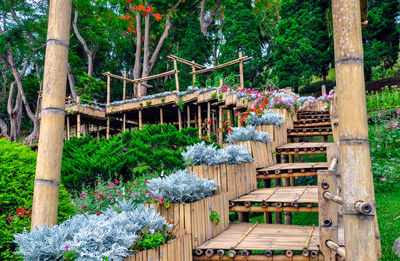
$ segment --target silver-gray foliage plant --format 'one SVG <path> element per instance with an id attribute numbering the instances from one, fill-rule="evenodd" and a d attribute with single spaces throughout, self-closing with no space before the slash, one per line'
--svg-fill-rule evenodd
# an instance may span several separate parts
<path id="1" fill-rule="evenodd" d="M 148 230 L 152 229 L 156 232 L 163 231 L 164 228 L 169 226 L 164 218 L 155 212 L 154 208 L 147 208 L 142 205 L 138 205 L 134 206 L 132 201 L 123 201 L 115 206 L 108 209 L 103 213 L 99 215 L 90 214 L 80 215 L 76 215 L 59 225 L 55 225 L 51 229 L 44 225 L 29 232 L 25 230 L 20 234 L 15 234 L 15 241 L 19 247 L 18 253 L 26 260 L 59 260 L 67 249 L 76 251 L 77 255 L 77 260 L 102 260 L 107 257 L 110 260 L 122 260 L 130 254 L 129 248 L 138 240 L 138 232 L 144 229 Z"/>
<path id="2" fill-rule="evenodd" d="M 171 202 L 184 204 L 185 203 L 195 202 L 207 197 L 212 196 L 217 189 L 218 185 L 214 180 L 199 178 L 194 174 L 190 174 L 187 170 L 178 170 L 178 171 L 164 178 L 161 177 L 149 180 L 149 184 L 148 182 L 147 185 L 152 194 L 161 199 L 167 200 Z"/>
<path id="3" fill-rule="evenodd" d="M 227 135 L 227 142 L 233 143 L 232 142 L 250 141 L 266 143 L 270 141 L 271 139 L 270 135 L 266 132 L 262 132 L 255 130 L 254 126 L 250 126 L 242 127 L 233 127 L 232 129 L 233 131 Z"/>
<path id="4" fill-rule="evenodd" d="M 284 117 L 281 115 L 271 110 L 264 110 L 262 116 L 261 115 L 261 120 L 264 125 L 274 125 L 276 126 L 281 125 L 285 123 Z"/>
<path id="5" fill-rule="evenodd" d="M 181 152 L 186 164 L 193 166 L 198 165 L 210 165 L 217 166 L 221 164 L 237 164 L 242 163 L 249 162 L 254 160 L 249 153 L 246 147 L 234 145 L 230 145 L 225 148 L 217 150 L 214 145 L 206 145 L 204 141 L 196 144 L 186 147 L 186 152 Z"/>

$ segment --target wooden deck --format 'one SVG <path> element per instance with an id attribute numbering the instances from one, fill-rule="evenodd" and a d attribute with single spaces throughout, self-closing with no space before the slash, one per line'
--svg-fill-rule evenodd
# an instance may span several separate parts
<path id="1" fill-rule="evenodd" d="M 331 122 L 329 121 L 318 121 L 314 122 L 308 121 L 296 121 L 298 122 L 294 122 L 294 128 L 304 128 L 321 127 L 327 127 L 331 126 Z"/>
<path id="2" fill-rule="evenodd" d="M 323 169 L 327 169 L 329 165 L 325 162 L 307 162 L 305 163 L 286 163 L 276 164 L 272 166 L 265 168 L 257 170 L 257 179 L 263 179 L 284 178 L 297 177 L 312 176 L 316 176 L 318 170 Z"/>

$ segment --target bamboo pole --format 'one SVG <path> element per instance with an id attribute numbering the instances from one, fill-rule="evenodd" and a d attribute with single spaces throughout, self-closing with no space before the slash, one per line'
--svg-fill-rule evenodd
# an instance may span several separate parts
<path id="1" fill-rule="evenodd" d="M 111 78 L 109 74 L 107 74 L 107 105 L 111 104 L 110 103 L 110 90 Z"/>
<path id="2" fill-rule="evenodd" d="M 376 212 L 374 208 L 371 215 L 364 215 L 357 212 L 354 208 L 355 202 L 362 200 L 375 208 L 375 199 L 370 160 L 368 134 L 363 57 L 360 5 L 360 0 L 332 0 L 332 6 L 334 37 L 336 82 L 337 86 L 338 102 L 339 134 L 340 162 L 340 172 L 342 176 L 343 204 L 343 218 L 346 248 L 346 261 L 361 260 L 377 260 L 380 255 L 380 248 L 379 233 L 376 221 Z M 375 227 L 375 233 L 370 232 Z"/>
<path id="3" fill-rule="evenodd" d="M 124 113 L 123 116 L 122 128 L 122 132 L 125 132 L 126 130 L 126 113 Z"/>
<path id="4" fill-rule="evenodd" d="M 77 123 L 76 127 L 77 137 L 80 138 L 81 136 L 81 116 L 79 112 L 77 115 Z"/>
<path id="5" fill-rule="evenodd" d="M 110 136 L 110 119 L 111 118 L 107 117 L 107 121 L 106 125 L 107 123 L 106 128 L 106 139 L 108 140 Z"/>
<path id="6" fill-rule="evenodd" d="M 66 133 L 67 131 L 66 136 L 67 140 L 70 140 L 70 116 L 68 114 L 66 121 L 67 119 Z"/>
<path id="7" fill-rule="evenodd" d="M 291 213 L 285 212 L 284 215 L 284 224 L 292 224 L 292 217 Z M 286 187 L 290 186 L 290 179 L 288 178 L 282 178 L 282 184 L 285 188 Z M 282 163 L 289 163 L 289 159 L 288 155 L 282 155 Z"/>
<path id="8" fill-rule="evenodd" d="M 240 88 L 243 89 L 244 89 L 244 82 L 243 67 L 243 63 L 242 56 L 243 58 L 242 52 L 239 52 L 239 57 L 240 61 L 239 65 L 240 77 Z"/>
<path id="9" fill-rule="evenodd" d="M 180 108 L 178 106 L 178 129 L 181 130 L 182 130 L 182 116 Z"/>
<path id="10" fill-rule="evenodd" d="M 100 139 L 100 130 L 98 124 L 97 127 L 97 139 Z"/>
<path id="11" fill-rule="evenodd" d="M 41 112 L 41 121 L 38 152 L 34 188 L 31 227 L 39 227 L 43 225 L 51 226 L 57 224 L 57 218 L 59 187 L 60 174 L 63 144 L 65 109 L 66 84 L 68 53 L 71 17 L 71 0 L 51 0 L 49 6 L 49 11 L 46 52 L 43 83 L 44 88 Z"/>
<path id="12" fill-rule="evenodd" d="M 192 74 L 193 72 L 192 77 L 192 81 L 194 87 L 196 80 L 196 75 L 195 71 L 196 71 L 195 63 L 196 62 L 192 61 L 193 65 L 192 66 Z"/>
<path id="13" fill-rule="evenodd" d="M 198 108 L 198 119 L 197 117 L 198 123 L 198 135 L 200 139 L 202 135 L 202 123 L 201 110 L 201 106 L 199 103 Z"/>
<path id="14" fill-rule="evenodd" d="M 176 91 L 179 91 L 179 79 L 178 75 L 177 60 L 175 59 L 173 59 L 175 73 L 175 77 Z"/>
<path id="15" fill-rule="evenodd" d="M 223 125 L 222 126 L 223 122 L 223 112 L 222 107 L 219 107 L 218 124 L 220 131 L 218 133 L 218 141 L 221 145 L 223 141 L 222 129 Z"/>
<path id="16" fill-rule="evenodd" d="M 187 120 L 186 118 L 187 122 L 187 126 L 189 129 L 191 121 L 190 118 L 190 105 L 189 104 L 187 105 L 186 106 L 187 110 L 186 108 L 187 114 Z"/>
<path id="17" fill-rule="evenodd" d="M 137 117 L 139 117 L 138 122 L 139 120 L 139 129 L 142 130 L 142 110 L 139 110 L 138 112 L 139 116 Z"/>
<path id="18" fill-rule="evenodd" d="M 211 126 L 210 122 L 211 118 L 211 104 L 209 101 L 207 104 L 207 136 L 210 137 L 211 135 Z"/>
<path id="19" fill-rule="evenodd" d="M 163 112 L 163 108 L 161 106 L 160 109 L 160 123 L 163 124 L 164 124 Z"/>
<path id="20" fill-rule="evenodd" d="M 321 89 L 322 96 L 326 95 L 326 87 L 327 86 L 323 85 L 322 84 Z"/>
<path id="21" fill-rule="evenodd" d="M 137 93 L 136 94 L 138 98 L 141 98 L 142 97 L 141 82 L 138 82 L 137 85 Z"/>
<path id="22" fill-rule="evenodd" d="M 127 73 L 128 72 L 124 71 L 124 75 L 123 86 L 123 101 L 127 100 L 126 99 L 126 80 L 125 80 L 127 77 Z"/>

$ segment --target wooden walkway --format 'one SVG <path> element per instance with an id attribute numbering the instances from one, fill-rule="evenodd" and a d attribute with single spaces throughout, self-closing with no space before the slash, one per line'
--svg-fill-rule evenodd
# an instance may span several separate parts
<path id="1" fill-rule="evenodd" d="M 325 142 L 320 143 L 316 142 L 303 142 L 301 143 L 290 143 L 280 146 L 276 148 L 276 153 L 282 155 L 289 155 L 310 154 L 325 154 L 326 152 L 326 148 L 333 143 Z"/>

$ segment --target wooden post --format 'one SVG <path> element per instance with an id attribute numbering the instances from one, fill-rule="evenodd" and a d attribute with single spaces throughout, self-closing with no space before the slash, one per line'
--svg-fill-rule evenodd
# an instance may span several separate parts
<path id="1" fill-rule="evenodd" d="M 142 111 L 141 109 L 138 111 L 139 117 L 138 121 L 139 119 L 139 129 L 142 130 Z"/>
<path id="2" fill-rule="evenodd" d="M 187 115 L 187 126 L 189 129 L 190 125 L 190 105 L 188 104 L 186 105 Z"/>
<path id="3" fill-rule="evenodd" d="M 100 130 L 98 124 L 97 127 L 97 139 L 100 139 Z"/>
<path id="4" fill-rule="evenodd" d="M 221 145 L 223 141 L 222 129 L 223 125 L 222 126 L 223 122 L 223 111 L 221 107 L 219 107 L 218 124 L 220 131 L 218 133 L 218 141 Z"/>
<path id="5" fill-rule="evenodd" d="M 360 1 L 354 0 L 332 0 L 335 59 L 335 66 L 338 102 L 339 136 L 340 160 L 340 171 L 342 179 L 343 203 L 343 218 L 346 247 L 346 261 L 364 260 L 366 261 L 377 260 L 380 255 L 379 233 L 376 221 L 375 199 L 371 168 L 369 147 L 364 75 L 363 60 L 363 52 L 361 26 Z M 369 203 L 372 208 L 371 215 L 358 214 L 354 206 L 357 201 Z M 370 232 L 375 228 L 375 233 Z"/>
<path id="6" fill-rule="evenodd" d="M 173 59 L 175 73 L 175 77 L 176 91 L 179 91 L 179 79 L 178 75 L 177 60 L 175 59 Z"/>
<path id="7" fill-rule="evenodd" d="M 240 88 L 243 89 L 244 89 L 244 81 L 243 66 L 243 61 L 241 60 L 239 64 L 240 78 Z M 243 57 L 242 52 L 239 52 L 239 59 L 243 59 L 241 58 Z"/>
<path id="8" fill-rule="evenodd" d="M 77 137 L 80 138 L 81 136 L 81 117 L 80 113 L 77 113 L 77 126 L 76 124 Z"/>
<path id="9" fill-rule="evenodd" d="M 107 77 L 107 105 L 111 104 L 110 103 L 110 88 L 111 78 L 109 73 L 111 72 L 108 72 Z"/>
<path id="10" fill-rule="evenodd" d="M 107 121 L 106 125 L 107 123 L 106 128 L 106 139 L 108 140 L 110 136 L 110 119 L 111 118 L 107 117 Z"/>
<path id="11" fill-rule="evenodd" d="M 218 87 L 222 87 L 223 85 L 223 78 L 220 78 L 219 80 L 219 84 L 220 86 Z"/>
<path id="12" fill-rule="evenodd" d="M 67 67 L 71 17 L 71 8 L 72 4 L 71 0 L 51 0 L 49 4 L 49 11 L 46 52 L 43 81 L 44 88 L 41 111 L 41 119 L 38 152 L 34 187 L 31 228 L 38 227 L 44 225 L 51 226 L 57 224 L 57 218 L 60 174 L 63 146 L 65 106 Z"/>
<path id="13" fill-rule="evenodd" d="M 210 125 L 211 117 L 211 104 L 209 101 L 207 104 L 207 136 L 210 137 L 211 135 L 211 123 Z"/>
<path id="14" fill-rule="evenodd" d="M 227 109 L 227 119 L 229 126 L 233 126 L 232 120 L 232 116 L 231 111 L 230 109 Z"/>
<path id="15" fill-rule="evenodd" d="M 326 87 L 327 86 L 323 85 L 322 84 L 321 89 L 322 96 L 326 95 Z"/>
<path id="16" fill-rule="evenodd" d="M 123 80 L 123 101 L 127 100 L 126 99 L 126 80 Z M 128 77 L 127 76 L 127 72 L 125 70 L 124 72 L 124 78 Z"/>
<path id="17" fill-rule="evenodd" d="M 216 128 L 215 119 L 216 118 L 215 115 L 216 114 L 214 110 L 212 112 L 212 132 L 216 133 L 214 132 L 216 132 Z"/>
<path id="18" fill-rule="evenodd" d="M 241 119 L 242 121 L 242 116 L 241 112 L 238 112 L 238 127 L 241 127 L 242 126 Z"/>
<path id="19" fill-rule="evenodd" d="M 71 116 L 67 115 L 67 120 L 66 118 L 67 122 L 66 131 L 67 132 L 66 135 L 67 140 L 70 140 L 70 117 Z"/>
<path id="20" fill-rule="evenodd" d="M 124 113 L 123 116 L 122 128 L 122 132 L 125 132 L 126 130 L 126 113 Z"/>
<path id="21" fill-rule="evenodd" d="M 178 129 L 181 130 L 182 130 L 182 116 L 180 108 L 178 106 Z"/>
<path id="22" fill-rule="evenodd" d="M 285 212 L 284 215 L 284 224 L 292 224 L 292 214 L 289 212 Z M 286 187 L 290 186 L 290 179 L 288 178 L 283 178 L 282 180 L 282 184 L 285 188 Z M 282 158 L 282 163 L 289 163 L 289 157 L 287 155 L 283 155 Z"/>
<path id="23" fill-rule="evenodd" d="M 199 103 L 198 108 L 198 119 L 197 117 L 198 123 L 198 135 L 200 139 L 202 136 L 202 121 L 201 110 L 201 106 Z"/>
<path id="24" fill-rule="evenodd" d="M 192 61 L 193 65 L 192 66 L 192 73 L 193 71 L 192 77 L 192 81 L 194 87 L 196 80 L 196 74 L 194 73 L 196 69 L 195 66 L 195 61 Z"/>
<path id="25" fill-rule="evenodd" d="M 138 82 L 137 87 L 137 97 L 140 98 L 142 97 L 141 82 Z"/>
<path id="26" fill-rule="evenodd" d="M 163 109 L 164 108 L 160 107 L 160 123 L 163 124 L 164 124 L 163 113 Z"/>

